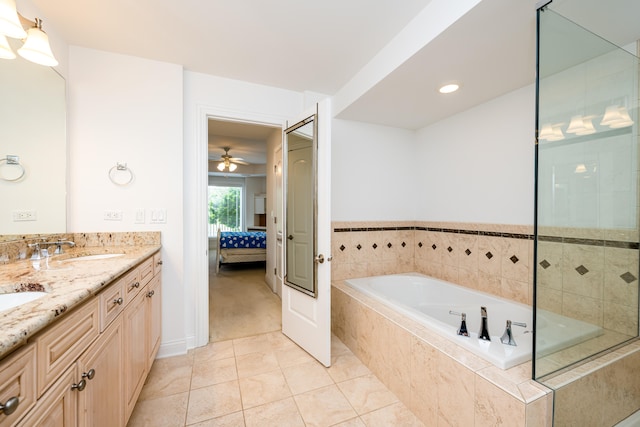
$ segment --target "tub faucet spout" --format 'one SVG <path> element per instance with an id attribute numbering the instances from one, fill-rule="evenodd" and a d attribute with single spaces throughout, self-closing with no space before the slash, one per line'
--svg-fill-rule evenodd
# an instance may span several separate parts
<path id="1" fill-rule="evenodd" d="M 478 336 L 479 339 L 487 341 L 491 341 L 490 335 L 488 330 L 488 326 L 487 311 L 486 307 L 482 306 L 481 309 L 481 328 L 479 333 Z"/>

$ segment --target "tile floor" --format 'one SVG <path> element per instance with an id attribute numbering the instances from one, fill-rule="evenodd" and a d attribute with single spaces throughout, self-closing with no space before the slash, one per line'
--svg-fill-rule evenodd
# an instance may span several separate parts
<path id="1" fill-rule="evenodd" d="M 278 427 L 297 426 L 342 426 L 346 427 L 381 426 L 423 426 L 412 413 L 336 337 L 332 337 L 332 366 L 327 369 L 280 332 L 280 299 L 269 291 L 264 282 L 264 268 L 224 268 L 219 275 L 210 274 L 211 322 L 211 344 L 191 350 L 187 355 L 155 360 L 127 427 L 242 426 Z"/>

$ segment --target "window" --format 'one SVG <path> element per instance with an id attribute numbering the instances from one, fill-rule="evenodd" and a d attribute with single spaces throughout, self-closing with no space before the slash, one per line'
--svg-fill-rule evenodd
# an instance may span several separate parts
<path id="1" fill-rule="evenodd" d="M 223 231 L 241 231 L 243 228 L 242 220 L 243 216 L 243 208 L 242 204 L 243 196 L 243 188 L 234 186 L 208 186 L 209 230 L 209 236 L 212 237 L 216 235 L 216 231 L 219 227 Z"/>

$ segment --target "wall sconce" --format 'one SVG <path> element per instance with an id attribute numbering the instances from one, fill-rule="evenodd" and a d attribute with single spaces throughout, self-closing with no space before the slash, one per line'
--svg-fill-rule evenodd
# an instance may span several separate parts
<path id="1" fill-rule="evenodd" d="M 29 61 L 42 65 L 49 66 L 57 66 L 58 62 L 52 53 L 46 33 L 42 29 L 42 20 L 36 17 L 34 21 L 25 18 L 17 12 L 15 0 L 0 0 L 0 58 L 9 59 L 13 59 L 16 57 L 11 48 L 6 38 L 7 37 L 24 40 L 23 46 L 17 50 L 18 54 Z"/>

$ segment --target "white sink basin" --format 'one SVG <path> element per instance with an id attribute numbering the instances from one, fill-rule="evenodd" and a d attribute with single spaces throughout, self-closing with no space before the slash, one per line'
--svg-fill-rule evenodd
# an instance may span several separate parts
<path id="1" fill-rule="evenodd" d="M 97 260 L 101 260 L 122 256 L 125 254 L 119 253 L 112 253 L 108 254 L 101 254 L 89 255 L 71 258 L 70 258 L 64 261 L 66 262 L 86 261 Z"/>
<path id="2" fill-rule="evenodd" d="M 0 294 L 0 311 L 4 311 L 35 300 L 48 294 L 45 292 L 39 292 L 33 291 L 31 292 L 18 292 L 4 293 Z"/>

